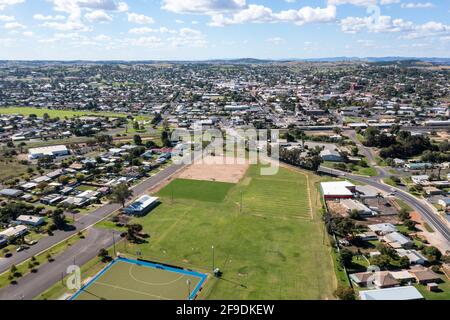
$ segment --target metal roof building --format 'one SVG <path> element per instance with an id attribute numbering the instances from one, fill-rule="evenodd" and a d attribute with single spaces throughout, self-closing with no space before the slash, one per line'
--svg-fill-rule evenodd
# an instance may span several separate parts
<path id="1" fill-rule="evenodd" d="M 404 286 L 402 287 L 397 287 L 384 289 L 374 290 L 360 291 L 359 295 L 361 300 L 420 300 L 425 299 L 416 288 L 412 286 Z"/>
<path id="2" fill-rule="evenodd" d="M 143 215 L 147 213 L 153 209 L 159 202 L 159 198 L 146 195 L 144 195 L 133 203 L 124 209 L 125 214 L 136 215 Z"/>
<path id="3" fill-rule="evenodd" d="M 57 145 L 55 146 L 50 146 L 37 148 L 33 148 L 29 149 L 29 153 L 28 157 L 31 161 L 32 160 L 38 159 L 47 156 L 53 156 L 55 157 L 68 155 L 69 151 L 65 145 Z"/>
<path id="4" fill-rule="evenodd" d="M 330 182 L 322 182 L 321 185 L 321 190 L 323 195 L 325 199 L 352 198 L 353 198 L 355 189 L 355 185 L 351 183 L 348 181 L 334 181 Z"/>

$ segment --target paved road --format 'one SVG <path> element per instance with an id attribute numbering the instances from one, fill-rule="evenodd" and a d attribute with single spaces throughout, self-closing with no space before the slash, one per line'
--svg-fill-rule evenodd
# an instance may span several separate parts
<path id="1" fill-rule="evenodd" d="M 92 259 L 97 255 L 100 248 L 104 248 L 112 245 L 112 231 L 107 232 L 102 232 L 91 227 L 111 214 L 122 207 L 117 204 L 108 204 L 77 220 L 75 224 L 76 230 L 66 232 L 62 231 L 57 231 L 54 236 L 42 239 L 38 244 L 23 252 L 19 253 L 15 253 L 13 257 L 0 260 L 0 272 L 8 270 L 12 264 L 18 264 L 74 235 L 81 230 L 89 229 L 91 236 L 81 242 L 80 246 L 75 246 L 64 252 L 58 260 L 63 262 L 59 264 L 48 263 L 42 266 L 38 274 L 30 274 L 23 278 L 18 285 L 14 287 L 10 287 L 0 290 L 0 300 L 5 299 L 23 299 L 28 300 L 33 298 L 50 287 L 61 278 L 61 273 L 69 264 L 73 264 L 73 260 L 75 257 L 77 265 L 82 265 Z M 148 190 L 157 186 L 168 179 L 180 170 L 188 166 L 190 162 L 186 162 L 187 164 L 173 164 L 151 177 L 138 184 L 132 188 L 134 198 L 142 195 L 148 192 Z M 214 141 L 211 145 L 204 150 L 204 154 L 208 153 L 219 141 Z M 195 154 L 186 157 L 198 159 L 203 154 Z"/>
<path id="2" fill-rule="evenodd" d="M 395 190 L 395 196 L 409 205 L 422 216 L 422 218 L 443 236 L 448 242 L 450 245 L 450 230 L 446 222 L 441 219 L 434 211 L 431 207 L 425 204 L 423 200 L 419 199 L 405 191 L 385 184 L 380 182 L 377 177 L 366 177 L 352 174 L 333 169 L 333 170 L 324 167 L 322 171 L 336 176 L 346 177 L 355 181 L 372 186 L 387 193 L 391 193 L 394 188 Z"/>
<path id="3" fill-rule="evenodd" d="M 97 256 L 100 249 L 112 246 L 113 242 L 113 236 L 112 231 L 100 229 L 90 228 L 87 235 L 86 239 L 81 239 L 67 250 L 56 257 L 54 262 L 44 264 L 40 266 L 36 274 L 30 273 L 18 280 L 18 285 L 11 285 L 0 290 L 0 300 L 30 300 L 38 295 L 62 279 L 66 274 L 67 267 L 75 264 L 81 266 Z M 116 241 L 120 235 L 115 233 Z"/>
<path id="4" fill-rule="evenodd" d="M 368 159 L 369 165 L 374 167 L 378 172 L 378 178 L 383 179 L 390 176 L 388 172 L 383 168 L 382 167 L 377 165 L 376 158 L 376 156 L 372 149 L 373 148 L 366 147 L 358 140 L 357 135 L 355 131 L 348 131 L 344 133 L 352 140 L 367 159 Z"/>
<path id="5" fill-rule="evenodd" d="M 118 204 L 108 204 L 92 212 L 76 221 L 74 230 L 68 231 L 56 231 L 53 236 L 49 236 L 42 239 L 35 245 L 26 250 L 19 253 L 14 252 L 12 257 L 8 258 L 0 258 L 0 273 L 7 271 L 13 264 L 16 265 L 59 243 L 85 229 L 97 223 L 122 207 Z M 160 172 L 133 187 L 134 197 L 140 196 L 146 193 L 151 188 L 156 186 L 184 167 L 184 165 L 178 165 L 174 164 L 169 166 Z"/>

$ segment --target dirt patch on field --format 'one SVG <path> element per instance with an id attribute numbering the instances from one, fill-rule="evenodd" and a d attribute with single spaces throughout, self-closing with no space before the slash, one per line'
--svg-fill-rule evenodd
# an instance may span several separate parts
<path id="1" fill-rule="evenodd" d="M 240 160 L 236 158 L 216 156 L 218 157 L 209 156 L 193 164 L 180 173 L 179 178 L 197 180 L 215 181 L 219 182 L 238 183 L 244 176 L 249 167 L 248 161 L 237 161 Z"/>
<path id="2" fill-rule="evenodd" d="M 411 219 L 417 223 L 416 228 L 421 231 L 416 233 L 419 237 L 424 238 L 428 241 L 430 245 L 437 247 L 442 253 L 450 252 L 450 247 L 447 242 L 442 236 L 439 232 L 433 231 L 435 232 L 429 232 L 425 226 L 425 222 L 422 218 L 419 213 L 415 212 L 410 212 Z"/>

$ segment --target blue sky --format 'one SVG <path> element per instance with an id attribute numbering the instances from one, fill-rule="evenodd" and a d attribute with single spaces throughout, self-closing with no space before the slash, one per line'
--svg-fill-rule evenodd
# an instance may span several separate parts
<path id="1" fill-rule="evenodd" d="M 0 59 L 46 59 L 69 60 L 78 59 L 101 60 L 138 60 L 145 59 L 170 60 L 174 59 L 195 60 L 218 58 L 239 58 L 246 57 L 279 59 L 290 58 L 310 58 L 344 56 L 407 56 L 450 57 L 450 1 L 446 0 L 0 0 Z"/>

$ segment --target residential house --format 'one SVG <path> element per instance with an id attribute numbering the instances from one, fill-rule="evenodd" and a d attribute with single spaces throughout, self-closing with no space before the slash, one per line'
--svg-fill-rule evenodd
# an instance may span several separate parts
<path id="1" fill-rule="evenodd" d="M 14 189 L 2 189 L 4 190 L 0 190 L 0 196 L 2 196 L 10 198 L 17 198 L 23 195 L 24 192 L 22 190 Z"/>
<path id="2" fill-rule="evenodd" d="M 396 232 L 397 230 L 397 229 L 393 224 L 389 223 L 382 223 L 378 224 L 368 225 L 368 228 L 372 231 L 381 236 L 383 236 L 393 232 Z"/>
<path id="3" fill-rule="evenodd" d="M 396 249 L 397 254 L 401 257 L 406 257 L 409 259 L 410 265 L 423 265 L 427 263 L 428 259 L 423 255 L 421 253 L 414 249 L 412 249 L 408 250 L 400 248 L 402 249 Z"/>
<path id="4" fill-rule="evenodd" d="M 321 150 L 320 156 L 323 161 L 338 162 L 343 162 L 344 160 L 344 159 L 339 152 L 338 152 L 334 150 L 326 149 L 322 151 Z"/>
<path id="5" fill-rule="evenodd" d="M 3 238 L 8 240 L 9 243 L 11 241 L 26 234 L 28 230 L 28 229 L 26 226 L 22 225 L 17 225 L 19 226 L 14 226 L 7 229 L 1 232 L 0 233 L 0 238 Z"/>
<path id="6" fill-rule="evenodd" d="M 18 222 L 22 224 L 34 226 L 38 226 L 43 224 L 45 221 L 45 219 L 43 217 L 27 215 L 21 215 L 15 220 Z"/>
<path id="7" fill-rule="evenodd" d="M 400 248 L 411 248 L 413 245 L 413 241 L 409 238 L 398 232 L 393 232 L 384 236 L 382 240 L 388 244 L 390 246 L 395 249 Z"/>
<path id="8" fill-rule="evenodd" d="M 439 275 L 432 271 L 432 270 L 425 268 L 414 268 L 409 271 L 414 277 L 419 284 L 437 283 L 442 281 Z"/>

